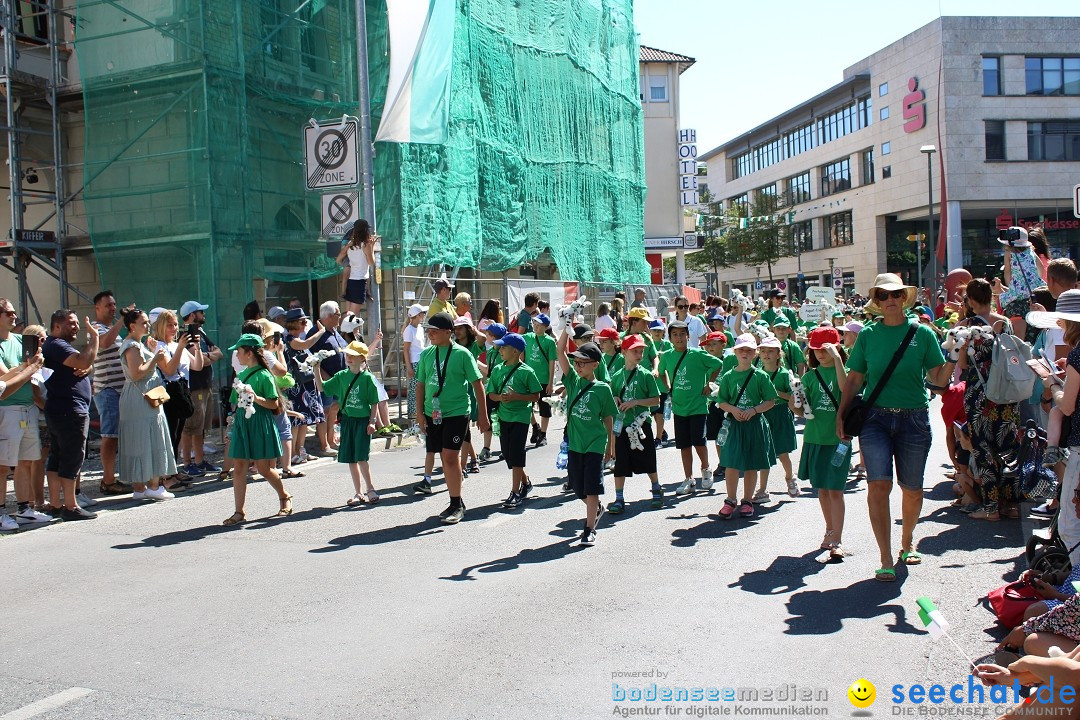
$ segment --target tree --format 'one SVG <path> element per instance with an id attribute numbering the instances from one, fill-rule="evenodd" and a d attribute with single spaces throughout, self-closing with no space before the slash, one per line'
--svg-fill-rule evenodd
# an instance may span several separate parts
<path id="1" fill-rule="evenodd" d="M 774 194 L 758 192 L 750 204 L 732 203 L 726 215 L 726 240 L 731 258 L 738 258 L 741 263 L 757 267 L 764 265 L 768 268 L 769 284 L 773 284 L 773 265 L 781 258 L 796 255 L 792 233 L 783 201 Z"/>
<path id="2" fill-rule="evenodd" d="M 705 237 L 703 248 L 686 256 L 686 264 L 688 268 L 701 272 L 712 271 L 718 275 L 721 268 L 734 267 L 735 263 L 729 249 L 729 244 L 726 236 L 725 219 L 723 212 L 722 201 L 716 201 L 707 188 L 700 192 L 700 203 L 706 207 L 701 215 L 700 228 Z"/>

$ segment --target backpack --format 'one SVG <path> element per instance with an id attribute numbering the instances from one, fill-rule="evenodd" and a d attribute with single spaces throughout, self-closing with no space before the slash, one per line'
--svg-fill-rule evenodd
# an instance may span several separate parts
<path id="1" fill-rule="evenodd" d="M 1036 374 L 1026 362 L 1032 358 L 1031 345 L 1011 334 L 1003 332 L 995 335 L 994 346 L 992 352 L 989 376 L 986 378 L 975 368 L 980 380 L 984 386 L 986 398 L 996 404 L 1008 404 L 1026 401 L 1031 397 L 1036 378 Z"/>

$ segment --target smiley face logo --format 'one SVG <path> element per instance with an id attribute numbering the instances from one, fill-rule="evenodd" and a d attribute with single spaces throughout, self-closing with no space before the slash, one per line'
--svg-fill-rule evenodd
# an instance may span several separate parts
<path id="1" fill-rule="evenodd" d="M 876 698 L 876 690 L 874 685 L 870 682 L 864 679 L 859 679 L 848 688 L 848 697 L 853 706 L 857 708 L 864 709 L 872 705 Z"/>

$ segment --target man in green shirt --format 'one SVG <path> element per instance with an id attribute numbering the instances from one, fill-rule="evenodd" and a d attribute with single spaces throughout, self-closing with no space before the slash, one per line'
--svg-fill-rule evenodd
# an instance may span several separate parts
<path id="1" fill-rule="evenodd" d="M 552 395 L 552 385 L 554 378 L 554 368 L 556 357 L 556 343 L 548 333 L 550 319 L 545 313 L 540 313 L 532 318 L 532 331 L 523 336 L 526 344 L 524 362 L 531 367 L 543 387 L 542 398 Z M 537 403 L 540 419 L 539 423 L 533 422 L 533 432 L 530 443 L 537 447 L 547 444 L 546 435 L 551 414 L 551 407 L 548 403 L 541 401 Z"/>
<path id="2" fill-rule="evenodd" d="M 472 386 L 478 407 L 477 425 L 482 434 L 490 428 L 482 377 L 473 354 L 466 348 L 452 342 L 453 318 L 447 313 L 438 313 L 430 317 L 426 325 L 430 346 L 423 351 L 418 365 L 416 395 L 418 408 L 423 408 L 423 413 L 418 413 L 417 420 L 421 433 L 426 433 L 426 449 L 429 454 L 440 453 L 451 504 L 439 515 L 443 524 L 456 524 L 462 520 L 466 509 L 461 497 L 462 472 L 460 461 L 460 450 L 469 426 L 471 408 L 468 387 Z M 431 494 L 430 478 L 425 476 L 424 481 L 413 488 L 417 492 Z"/>
<path id="3" fill-rule="evenodd" d="M 496 411 L 500 426 L 500 441 L 503 458 L 512 471 L 513 483 L 510 495 L 503 503 L 503 507 L 509 509 L 517 508 L 533 488 L 525 472 L 526 456 L 526 443 L 531 416 L 532 404 L 540 399 L 542 386 L 531 367 L 520 360 L 526 349 L 526 341 L 517 333 L 508 333 L 494 343 L 502 361 L 491 370 L 487 384 L 488 400 L 497 407 Z"/>
<path id="4" fill-rule="evenodd" d="M 662 355 L 659 364 L 660 382 L 671 394 L 672 412 L 674 416 L 675 446 L 680 450 L 685 480 L 676 490 L 676 494 L 689 494 L 694 491 L 695 483 L 692 469 L 693 455 L 696 451 L 700 463 L 702 488 L 708 491 L 712 486 L 712 475 L 708 459 L 707 442 L 705 431 L 708 414 L 707 401 L 707 385 L 720 371 L 722 364 L 720 359 L 702 350 L 688 347 L 689 337 L 687 322 L 673 321 L 669 326 L 669 335 L 674 349 Z"/>

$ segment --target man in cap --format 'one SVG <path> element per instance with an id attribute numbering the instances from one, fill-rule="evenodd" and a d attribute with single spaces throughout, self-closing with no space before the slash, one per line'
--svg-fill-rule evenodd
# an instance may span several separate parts
<path id="1" fill-rule="evenodd" d="M 761 314 L 760 318 L 768 322 L 770 326 L 774 325 L 777 318 L 782 316 L 788 319 L 790 327 L 796 327 L 799 321 L 798 317 L 793 309 L 783 306 L 787 296 L 784 291 L 777 289 L 769 290 L 768 299 L 768 306 Z"/>
<path id="2" fill-rule="evenodd" d="M 634 300 L 629 307 L 632 309 L 645 307 L 646 292 L 644 289 L 639 287 L 634 290 Z"/>
<path id="3" fill-rule="evenodd" d="M 484 433 L 490 427 L 481 373 L 473 354 L 465 347 L 452 342 L 454 320 L 447 312 L 432 314 L 426 326 L 431 345 L 422 352 L 417 372 L 416 405 L 424 411 L 418 413 L 417 420 L 421 433 L 426 433 L 426 448 L 428 453 L 439 453 L 450 498 L 449 507 L 439 514 L 443 524 L 456 524 L 462 520 L 466 509 L 461 497 L 462 473 L 460 451 L 469 425 L 471 408 L 468 387 L 472 386 L 478 407 L 478 429 Z M 431 494 L 430 483 L 423 482 L 414 487 L 414 491 Z"/>
<path id="4" fill-rule="evenodd" d="M 447 278 L 443 277 L 433 282 L 433 288 L 435 295 L 429 306 L 429 317 L 434 317 L 436 314 L 445 313 L 449 314 L 452 320 L 457 319 L 457 313 L 451 298 L 454 286 Z"/>
<path id="5" fill-rule="evenodd" d="M 191 336 L 193 342 L 199 343 L 204 359 L 203 369 L 189 371 L 189 387 L 194 409 L 192 416 L 187 419 L 182 430 L 180 445 L 180 462 L 188 461 L 187 467 L 177 467 L 179 471 L 195 477 L 210 473 L 220 473 L 221 469 L 206 461 L 204 454 L 205 435 L 212 425 L 213 414 L 212 405 L 213 369 L 212 364 L 223 357 L 223 351 L 210 340 L 203 330 L 206 320 L 205 312 L 209 306 L 190 299 L 181 306 L 180 313 L 183 322 L 194 331 Z"/>
<path id="6" fill-rule="evenodd" d="M 550 320 L 546 314 L 540 313 L 532 318 L 532 331 L 523 336 L 526 344 L 525 363 L 531 367 L 543 388 L 542 397 L 547 397 L 552 394 L 556 356 L 556 344 L 549 334 Z M 551 406 L 542 400 L 537 403 L 540 419 L 539 423 L 533 422 L 533 432 L 529 442 L 537 447 L 547 444 L 546 435 L 551 414 Z"/>

